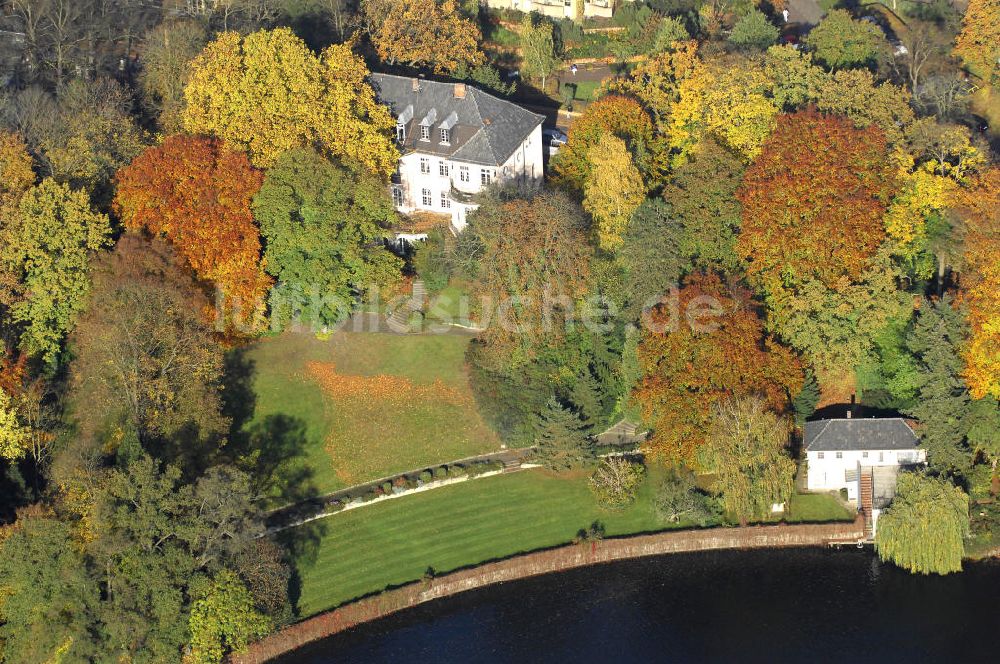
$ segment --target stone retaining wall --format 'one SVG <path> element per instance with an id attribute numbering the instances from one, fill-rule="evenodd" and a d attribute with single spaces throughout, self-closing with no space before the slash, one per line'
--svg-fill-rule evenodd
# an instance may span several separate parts
<path id="1" fill-rule="evenodd" d="M 864 522 L 859 519 L 852 523 L 753 526 L 744 528 L 719 528 L 670 532 L 608 540 L 580 545 L 571 545 L 514 557 L 442 576 L 426 582 L 417 582 L 345 605 L 286 628 L 253 645 L 245 652 L 230 659 L 234 664 L 258 664 L 349 628 L 425 602 L 494 584 L 606 562 L 663 554 L 712 550 L 810 546 L 824 546 L 833 541 L 847 541 L 864 538 Z"/>

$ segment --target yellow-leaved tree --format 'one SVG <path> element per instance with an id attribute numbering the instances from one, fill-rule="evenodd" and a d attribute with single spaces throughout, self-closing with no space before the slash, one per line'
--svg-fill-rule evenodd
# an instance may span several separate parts
<path id="1" fill-rule="evenodd" d="M 973 73 L 981 77 L 988 83 L 992 83 L 994 78 L 1000 73 L 1000 0 L 970 0 L 963 19 L 962 28 L 956 39 L 954 53 L 961 58 Z"/>
<path id="2" fill-rule="evenodd" d="M 614 251 L 623 244 L 623 238 L 629 222 L 634 212 L 645 199 L 645 187 L 640 173 L 634 164 L 630 153 L 624 141 L 610 133 L 605 133 L 589 151 L 588 156 L 591 166 L 591 172 L 585 183 L 583 206 L 594 218 L 594 232 L 600 248 L 606 251 Z"/>
<path id="3" fill-rule="evenodd" d="M 32 159 L 23 140 L 16 134 L 0 130 L 0 209 L 11 206 L 16 206 L 21 196 L 35 183 L 35 175 L 32 165 Z"/>
<path id="4" fill-rule="evenodd" d="M 974 398 L 978 399 L 990 395 L 1000 399 L 1000 167 L 994 167 L 977 176 L 969 186 L 959 190 L 956 195 L 956 209 L 965 222 L 965 261 L 968 268 L 963 280 L 963 295 L 968 302 L 970 337 L 965 349 L 965 379 Z"/>
<path id="5" fill-rule="evenodd" d="M 701 63 L 678 85 L 679 99 L 673 108 L 670 130 L 670 146 L 679 152 L 679 161 L 683 162 L 705 133 L 711 133 L 749 162 L 760 153 L 761 146 L 773 129 L 779 110 L 772 96 L 772 81 L 760 66 L 748 61 L 716 62 Z"/>
<path id="6" fill-rule="evenodd" d="M 185 91 L 184 127 L 188 132 L 213 135 L 246 150 L 255 167 L 270 167 L 282 153 L 293 148 L 316 145 L 329 154 L 364 166 L 373 172 L 389 175 L 395 168 L 399 156 L 390 136 L 396 124 L 388 109 L 377 101 L 373 90 L 365 80 L 369 72 L 362 59 L 351 51 L 352 43 L 331 45 L 318 57 L 288 28 L 255 32 L 245 37 L 233 32 L 222 33 L 192 61 L 190 79 Z"/>
<path id="7" fill-rule="evenodd" d="M 24 456 L 30 444 L 30 437 L 29 432 L 19 421 L 10 397 L 4 390 L 0 387 L 0 458 L 11 460 L 17 460 Z"/>

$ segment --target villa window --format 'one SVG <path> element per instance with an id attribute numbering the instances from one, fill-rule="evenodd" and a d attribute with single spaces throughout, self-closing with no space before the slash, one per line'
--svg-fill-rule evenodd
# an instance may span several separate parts
<path id="1" fill-rule="evenodd" d="M 396 207 L 401 207 L 403 204 L 403 193 L 401 187 L 392 187 L 392 196 L 393 202 Z"/>
<path id="2" fill-rule="evenodd" d="M 426 207 L 431 207 L 433 204 L 432 194 L 430 189 L 424 188 L 422 191 L 422 204 Z"/>
<path id="3" fill-rule="evenodd" d="M 420 141 L 430 141 L 430 127 L 427 125 L 420 125 Z"/>
<path id="4" fill-rule="evenodd" d="M 868 452 L 866 451 L 862 453 L 862 457 L 864 458 L 868 458 Z"/>
<path id="5" fill-rule="evenodd" d="M 837 453 L 836 451 L 836 458 L 838 459 L 842 459 L 843 457 L 843 453 L 838 451 Z"/>
<path id="6" fill-rule="evenodd" d="M 400 143 L 404 143 L 406 136 L 406 127 L 404 123 L 397 123 L 396 128 L 396 140 Z"/>
<path id="7" fill-rule="evenodd" d="M 449 174 L 449 167 L 447 162 L 443 160 L 439 162 L 439 175 L 447 177 Z"/>
<path id="8" fill-rule="evenodd" d="M 420 170 L 421 174 L 430 174 L 430 160 L 426 158 L 420 158 Z"/>
<path id="9" fill-rule="evenodd" d="M 883 462 L 884 460 L 884 452 L 879 451 L 879 462 Z"/>
<path id="10" fill-rule="evenodd" d="M 446 145 L 450 144 L 450 133 L 449 129 L 441 128 L 440 131 L 440 143 Z"/>
<path id="11" fill-rule="evenodd" d="M 441 207 L 447 209 L 451 208 L 451 202 L 447 192 L 442 190 L 441 195 Z"/>
<path id="12" fill-rule="evenodd" d="M 493 175 L 492 171 L 487 169 L 481 169 L 481 184 L 485 186 L 491 184 Z"/>
<path id="13" fill-rule="evenodd" d="M 470 174 L 468 166 L 460 166 L 459 171 L 460 181 L 465 182 L 470 182 Z"/>
<path id="14" fill-rule="evenodd" d="M 824 459 L 824 453 L 822 452 L 818 452 L 817 454 L 817 458 L 820 459 Z"/>

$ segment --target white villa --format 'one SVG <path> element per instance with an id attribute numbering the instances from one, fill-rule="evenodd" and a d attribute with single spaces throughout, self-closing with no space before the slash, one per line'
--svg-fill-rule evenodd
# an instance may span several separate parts
<path id="1" fill-rule="evenodd" d="M 902 418 L 852 418 L 849 413 L 845 419 L 826 419 L 806 423 L 804 441 L 807 463 L 807 489 L 811 491 L 839 491 L 846 488 L 848 500 L 855 503 L 870 525 L 873 534 L 879 513 L 894 498 L 898 471 L 902 468 L 926 463 L 926 451 L 918 447 L 918 437 Z"/>
<path id="2" fill-rule="evenodd" d="M 540 183 L 543 177 L 542 115 L 536 114 L 463 83 L 446 83 L 386 74 L 371 74 L 371 81 L 379 100 L 390 108 L 397 121 L 396 138 L 402 154 L 397 172 L 392 181 L 392 194 L 397 210 L 407 214 L 420 211 L 450 215 L 453 232 L 461 232 L 467 224 L 466 214 L 477 207 L 473 200 L 474 195 L 491 184 L 518 180 L 525 183 Z"/>
<path id="3" fill-rule="evenodd" d="M 513 9 L 528 13 L 535 12 L 551 18 L 565 18 L 576 19 L 580 17 L 587 18 L 611 18 L 617 6 L 623 0 L 485 0 L 484 4 L 488 7 L 495 9 Z"/>

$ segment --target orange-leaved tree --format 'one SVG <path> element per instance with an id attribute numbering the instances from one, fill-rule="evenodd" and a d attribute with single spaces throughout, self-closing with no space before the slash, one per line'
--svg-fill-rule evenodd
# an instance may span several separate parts
<path id="1" fill-rule="evenodd" d="M 965 260 L 968 270 L 963 276 L 963 295 L 968 302 L 970 337 L 965 352 L 965 379 L 973 396 L 979 398 L 989 395 L 1000 399 L 1000 167 L 994 167 L 977 176 L 968 187 L 956 192 L 956 209 L 965 222 Z"/>
<path id="2" fill-rule="evenodd" d="M 729 291 L 716 275 L 695 273 L 688 277 L 678 293 L 653 311 L 638 347 L 639 362 L 643 376 L 633 391 L 633 396 L 642 407 L 645 420 L 654 431 L 648 442 L 648 453 L 672 463 L 682 462 L 704 467 L 708 462 L 700 453 L 707 440 L 713 406 L 726 398 L 760 394 L 776 413 L 787 412 L 791 397 L 798 393 L 804 380 L 802 367 L 793 353 L 768 336 L 747 291 Z"/>
<path id="3" fill-rule="evenodd" d="M 896 187 L 894 170 L 890 161 L 884 134 L 876 128 L 857 129 L 845 118 L 823 115 L 811 109 L 779 117 L 775 130 L 745 174 L 738 197 L 743 205 L 741 231 L 735 248 L 747 262 L 749 277 L 760 285 L 794 284 L 814 278 L 833 288 L 858 280 L 885 237 L 883 218 Z"/>
<path id="4" fill-rule="evenodd" d="M 228 332 L 256 333 L 263 324 L 263 303 L 271 283 L 261 266 L 261 239 L 251 212 L 251 200 L 261 186 L 264 176 L 251 166 L 245 154 L 228 148 L 215 138 L 176 135 L 167 138 L 160 146 L 150 148 L 118 173 L 114 209 L 127 229 L 143 229 L 155 236 L 162 236 L 170 241 L 202 280 L 213 283 L 224 297 L 225 310 L 216 314 Z"/>
<path id="5" fill-rule="evenodd" d="M 555 181 L 581 193 L 592 170 L 590 151 L 604 135 L 611 134 L 623 140 L 631 153 L 635 164 L 643 175 L 648 175 L 654 151 L 652 119 L 639 102 L 631 98 L 618 95 L 607 95 L 590 104 L 584 112 L 574 123 L 570 130 L 567 143 L 552 160 L 552 170 Z"/>

